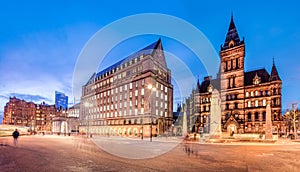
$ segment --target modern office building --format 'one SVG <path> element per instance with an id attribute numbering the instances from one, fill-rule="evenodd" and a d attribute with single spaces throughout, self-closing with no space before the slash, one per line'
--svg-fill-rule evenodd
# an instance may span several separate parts
<path id="1" fill-rule="evenodd" d="M 166 61 L 163 50 L 161 39 L 124 59 L 97 73 L 94 73 L 82 88 L 82 92 L 80 114 L 80 126 L 79 131 L 82 133 L 105 134 L 134 136 L 147 137 L 161 134 L 168 130 L 172 123 L 173 95 L 173 87 L 171 83 L 171 72 L 167 67 Z"/>
<path id="2" fill-rule="evenodd" d="M 56 91 L 55 92 L 55 105 L 56 109 L 63 110 L 67 110 L 68 106 L 68 95 L 67 97 L 64 93 Z"/>
<path id="3" fill-rule="evenodd" d="M 205 134 L 209 132 L 210 113 L 211 103 L 211 98 L 213 89 L 219 89 L 221 101 L 221 126 L 223 133 L 264 133 L 266 124 L 266 107 L 269 103 L 271 107 L 272 129 L 274 133 L 280 132 L 284 130 L 281 112 L 281 94 L 282 82 L 279 76 L 274 60 L 270 75 L 265 68 L 251 71 L 245 71 L 245 45 L 244 38 L 241 40 L 238 34 L 234 21 L 232 16 L 224 44 L 221 45 L 220 56 L 220 70 L 215 79 L 213 80 L 211 76 L 205 77 L 201 85 L 199 79 L 196 88 L 192 92 L 191 96 L 187 100 L 187 113 L 190 119 L 190 132 L 196 132 L 203 131 Z"/>

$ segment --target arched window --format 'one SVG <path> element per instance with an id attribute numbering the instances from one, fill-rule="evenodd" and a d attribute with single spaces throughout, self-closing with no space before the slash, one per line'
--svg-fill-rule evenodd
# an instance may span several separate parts
<path id="1" fill-rule="evenodd" d="M 259 119 L 259 113 L 257 112 L 255 112 L 255 120 L 258 121 Z"/>
<path id="2" fill-rule="evenodd" d="M 249 121 L 251 121 L 251 115 L 250 111 L 247 115 L 248 122 Z"/>
<path id="3" fill-rule="evenodd" d="M 266 119 L 266 112 L 264 110 L 263 115 L 263 121 L 267 120 Z"/>

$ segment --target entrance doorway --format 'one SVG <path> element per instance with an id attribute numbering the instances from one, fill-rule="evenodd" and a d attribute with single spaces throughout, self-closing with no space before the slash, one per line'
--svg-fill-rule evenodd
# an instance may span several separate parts
<path id="1" fill-rule="evenodd" d="M 233 134 L 237 134 L 237 126 L 235 124 L 231 124 L 227 126 L 227 131 L 230 136 L 233 136 Z"/>

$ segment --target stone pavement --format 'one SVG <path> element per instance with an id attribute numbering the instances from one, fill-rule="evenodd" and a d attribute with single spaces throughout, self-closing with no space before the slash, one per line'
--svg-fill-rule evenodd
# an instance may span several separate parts
<path id="1" fill-rule="evenodd" d="M 113 155 L 95 145 L 91 140 L 84 137 L 52 136 L 22 136 L 17 147 L 12 146 L 12 137 L 0 138 L 0 167 L 0 172 L 13 171 L 71 171 L 165 171 L 300 171 L 299 165 L 300 159 L 300 144 L 296 143 L 286 144 L 272 144 L 272 146 L 259 144 L 244 145 L 218 144 L 193 144 L 189 142 L 182 142 L 168 152 L 152 158 L 138 159 L 130 159 Z M 159 144 L 163 146 L 171 143 L 154 140 L 153 144 Z M 144 140 L 140 146 L 142 147 L 148 143 Z M 110 143 L 118 142 L 112 138 L 111 139 Z M 130 150 L 135 152 L 135 149 Z"/>

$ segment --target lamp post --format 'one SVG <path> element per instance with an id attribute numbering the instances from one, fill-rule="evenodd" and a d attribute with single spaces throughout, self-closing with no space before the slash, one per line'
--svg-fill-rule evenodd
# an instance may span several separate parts
<path id="1" fill-rule="evenodd" d="M 152 122 L 153 124 L 152 119 L 152 111 L 151 104 L 152 98 L 151 100 L 152 91 L 154 91 L 155 93 L 156 89 L 157 88 L 153 87 L 150 83 L 147 87 L 148 90 L 150 90 L 150 96 L 149 105 L 150 119 L 150 142 L 152 142 Z"/>

